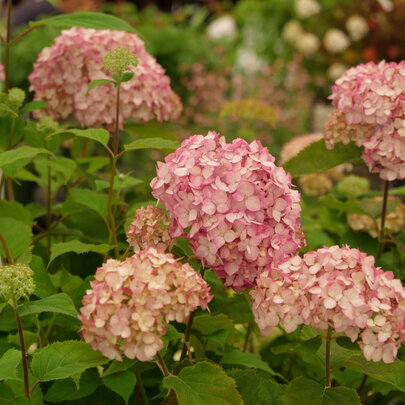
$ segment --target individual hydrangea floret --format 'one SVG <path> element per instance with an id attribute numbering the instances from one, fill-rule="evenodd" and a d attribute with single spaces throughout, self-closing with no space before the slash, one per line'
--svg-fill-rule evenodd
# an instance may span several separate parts
<path id="1" fill-rule="evenodd" d="M 169 230 L 170 221 L 163 209 L 150 205 L 139 208 L 136 212 L 135 217 L 129 226 L 126 234 L 128 243 L 133 247 L 135 251 L 141 250 L 150 247 L 163 250 L 170 249 L 173 243 L 173 240 L 170 235 Z"/>
<path id="2" fill-rule="evenodd" d="M 362 156 L 371 171 L 378 173 L 382 179 L 389 181 L 405 178 L 405 61 L 387 63 L 383 61 L 378 64 L 371 62 L 349 69 L 337 80 L 330 97 L 336 109 L 330 116 L 325 136 L 327 145 L 330 149 L 338 142 L 348 143 L 350 141 L 355 141 L 357 145 L 365 147 Z"/>
<path id="3" fill-rule="evenodd" d="M 103 59 L 104 67 L 107 71 L 121 72 L 125 71 L 129 66 L 136 66 L 138 63 L 138 58 L 130 49 L 126 48 L 119 47 L 114 49 L 106 54 Z"/>
<path id="4" fill-rule="evenodd" d="M 333 246 L 306 253 L 303 257 L 295 256 L 261 274 L 257 280 L 257 286 L 251 293 L 253 300 L 253 312 L 257 323 L 262 333 L 266 335 L 271 334 L 273 326 L 282 325 L 288 333 L 293 332 L 300 325 L 310 325 L 315 328 L 325 330 L 330 326 L 337 333 L 346 334 L 353 342 L 358 340 L 366 360 L 392 363 L 397 355 L 398 349 L 405 340 L 404 318 L 405 314 L 405 290 L 399 279 L 395 279 L 392 272 L 375 267 L 374 258 L 356 249 L 345 247 Z"/>
<path id="5" fill-rule="evenodd" d="M 63 30 L 52 46 L 43 49 L 34 65 L 33 71 L 29 78 L 31 85 L 30 90 L 35 91 L 35 99 L 47 102 L 49 106 L 34 113 L 35 117 L 48 116 L 58 120 L 74 116 L 80 124 L 87 127 L 114 126 L 115 114 L 116 90 L 114 86 L 107 84 L 98 86 L 88 92 L 89 85 L 94 79 L 111 79 L 111 72 L 104 68 L 103 57 L 110 51 L 120 47 L 121 51 L 115 51 L 109 59 L 108 65 L 112 67 L 117 61 L 119 69 L 129 62 L 134 62 L 134 53 L 138 59 L 138 66 L 128 66 L 128 70 L 134 74 L 132 79 L 121 84 L 120 105 L 120 120 L 121 129 L 125 120 L 130 119 L 140 122 L 155 120 L 161 121 L 176 118 L 181 112 L 181 102 L 170 86 L 170 80 L 162 66 L 157 63 L 156 59 L 147 52 L 143 41 L 135 34 L 123 31 L 109 30 L 99 30 L 74 27 L 68 30 Z M 125 63 L 118 61 L 117 53 L 123 56 Z M 122 51 L 123 45 L 128 51 Z"/>
<path id="6" fill-rule="evenodd" d="M 95 278 L 83 299 L 80 318 L 82 325 L 81 331 L 85 340 L 93 349 L 101 352 L 106 358 L 123 361 L 123 354 L 129 358 L 149 362 L 164 345 L 162 338 L 166 333 L 166 324 L 171 321 L 184 322 L 189 318 L 190 313 L 198 307 L 205 309 L 212 297 L 209 293 L 209 286 L 200 275 L 195 272 L 189 264 L 183 264 L 171 255 L 150 248 L 138 252 L 124 261 L 110 259 L 97 270 Z"/>
<path id="7" fill-rule="evenodd" d="M 258 140 L 249 144 L 240 138 L 229 144 L 215 132 L 209 132 L 207 136 L 195 135 L 184 141 L 179 149 L 165 158 L 165 162 L 158 162 L 156 178 L 151 181 L 152 193 L 169 211 L 171 219 L 171 232 L 174 237 L 183 236 L 189 239 L 195 255 L 202 260 L 204 266 L 212 268 L 225 284 L 239 291 L 254 285 L 256 278 L 265 267 L 270 265 L 273 261 L 278 262 L 296 253 L 304 244 L 303 233 L 300 227 L 300 194 L 292 188 L 290 175 L 282 168 L 275 165 L 274 158 Z"/>
<path id="8" fill-rule="evenodd" d="M 27 298 L 35 291 L 35 284 L 33 278 L 33 272 L 31 268 L 24 264 L 16 264 L 14 265 L 0 266 L 0 294 L 6 301 L 14 298 L 18 300 L 22 298 Z"/>

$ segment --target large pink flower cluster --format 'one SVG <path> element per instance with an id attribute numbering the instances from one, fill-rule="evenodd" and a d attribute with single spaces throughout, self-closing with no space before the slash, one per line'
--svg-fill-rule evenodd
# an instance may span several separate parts
<path id="1" fill-rule="evenodd" d="M 202 260 L 204 265 L 211 268 L 225 281 L 225 285 L 240 291 L 253 285 L 259 273 L 273 262 L 278 262 L 296 253 L 304 243 L 303 234 L 300 227 L 300 197 L 298 192 L 292 189 L 290 175 L 274 164 L 274 157 L 257 141 L 250 143 L 238 138 L 229 144 L 215 132 L 209 132 L 207 136 L 195 135 L 184 141 L 179 149 L 166 157 L 165 163 L 159 162 L 157 168 L 157 177 L 151 181 L 152 194 L 163 203 L 170 214 L 172 221 L 171 231 L 174 237 L 183 236 L 188 238 L 196 255 Z"/>
<path id="2" fill-rule="evenodd" d="M 122 352 L 127 358 L 145 361 L 152 360 L 156 353 L 163 348 L 162 336 L 166 333 L 166 323 L 171 321 L 186 322 L 191 312 L 200 306 L 205 310 L 212 297 L 209 293 L 209 285 L 187 264 L 182 264 L 171 255 L 156 251 L 153 247 L 139 252 L 122 262 L 110 259 L 96 272 L 95 279 L 83 299 L 80 318 L 82 325 L 81 331 L 86 342 L 110 359 L 122 360 Z"/>
<path id="3" fill-rule="evenodd" d="M 356 249 L 334 246 L 306 253 L 303 258 L 296 256 L 272 268 L 258 277 L 257 286 L 251 293 L 254 301 L 252 306 L 256 321 L 263 334 L 270 334 L 273 326 L 281 324 L 287 332 L 293 332 L 299 325 L 306 324 L 324 330 L 330 326 L 338 333 L 344 333 L 354 341 L 359 339 L 359 344 L 367 360 L 378 361 L 382 360 L 387 363 L 394 362 L 399 347 L 405 340 L 405 288 L 401 285 L 401 281 L 393 278 L 393 273 L 384 271 L 374 266 L 374 258 Z"/>
<path id="4" fill-rule="evenodd" d="M 328 147 L 332 148 L 337 141 L 346 143 L 353 140 L 359 145 L 364 146 L 363 158 L 371 171 L 380 173 L 380 177 L 386 180 L 405 179 L 405 60 L 399 63 L 382 61 L 378 65 L 372 62 L 355 67 L 346 71 L 333 87 L 331 98 L 336 110 L 330 117 L 325 136 Z"/>
<path id="5" fill-rule="evenodd" d="M 127 241 L 134 249 L 136 251 L 150 247 L 165 250 L 171 246 L 172 240 L 169 231 L 170 220 L 169 219 L 161 208 L 149 205 L 146 208 L 142 207 L 136 211 L 135 217 L 129 226 L 126 233 Z"/>
<path id="6" fill-rule="evenodd" d="M 121 85 L 121 103 L 120 122 L 121 128 L 124 120 L 130 118 L 137 121 L 146 122 L 153 119 L 165 120 L 177 117 L 181 110 L 181 104 L 178 97 L 170 88 L 170 80 L 165 74 L 164 70 L 146 50 L 143 42 L 137 35 L 123 31 L 107 30 L 98 30 L 74 27 L 68 30 L 64 30 L 52 46 L 44 49 L 40 54 L 33 71 L 29 78 L 31 85 L 30 89 L 35 91 L 35 100 L 41 100 L 47 102 L 49 106 L 39 111 L 38 116 L 46 115 L 56 119 L 65 118 L 72 115 L 83 125 L 88 127 L 105 125 L 112 126 L 115 120 L 116 89 L 111 85 L 101 85 L 88 92 L 89 83 L 93 80 L 112 77 L 110 73 L 103 68 L 103 57 L 110 51 L 119 47 L 124 47 L 136 54 L 139 63 L 136 67 L 132 66 L 127 68 L 134 73 L 134 77 Z"/>

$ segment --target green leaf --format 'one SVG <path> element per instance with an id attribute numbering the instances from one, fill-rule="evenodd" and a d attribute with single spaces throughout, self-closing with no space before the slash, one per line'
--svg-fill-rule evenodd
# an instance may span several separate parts
<path id="1" fill-rule="evenodd" d="M 125 371 L 113 374 L 102 378 L 103 384 L 111 390 L 121 396 L 124 400 L 126 405 L 127 405 L 130 397 L 134 390 L 135 385 L 137 380 L 136 376 L 133 372 L 129 371 Z"/>
<path id="2" fill-rule="evenodd" d="M 26 252 L 29 247 L 32 240 L 32 232 L 31 227 L 24 223 L 12 218 L 7 217 L 3 218 L 0 217 L 0 232 L 6 241 L 12 257 L 15 259 L 21 255 Z M 0 254 L 5 255 L 4 249 L 2 244 L 0 242 Z"/>
<path id="3" fill-rule="evenodd" d="M 15 349 L 10 349 L 4 353 L 0 360 L 0 380 L 21 380 L 17 375 L 17 368 L 21 361 L 22 360 L 20 351 Z"/>
<path id="4" fill-rule="evenodd" d="M 30 26 L 37 27 L 45 25 L 60 28 L 80 27 L 98 29 L 119 30 L 137 33 L 135 29 L 125 21 L 114 16 L 102 13 L 86 12 L 79 12 L 81 13 L 63 14 L 46 18 L 30 23 Z"/>
<path id="5" fill-rule="evenodd" d="M 298 377 L 289 384 L 283 396 L 283 398 L 285 405 L 342 405 L 340 404 L 349 405 L 360 405 L 360 398 L 355 390 L 345 387 L 338 387 L 326 388 L 322 385 L 312 380 L 302 377 Z"/>
<path id="6" fill-rule="evenodd" d="M 22 110 L 21 108 L 21 112 L 22 114 L 26 113 L 29 113 L 33 111 L 47 107 L 49 104 L 45 102 L 37 100 L 35 101 L 30 102 L 23 106 Z"/>
<path id="7" fill-rule="evenodd" d="M 119 372 L 125 371 L 132 367 L 133 365 L 137 363 L 137 361 L 136 360 L 132 360 L 125 357 L 122 361 L 118 361 L 114 360 L 103 373 L 103 378 Z"/>
<path id="8" fill-rule="evenodd" d="M 132 142 L 128 144 L 124 145 L 124 149 L 128 151 L 132 150 L 145 149 L 167 149 L 174 150 L 179 147 L 179 143 L 176 141 L 160 138 L 146 138 L 144 139 L 139 139 Z"/>
<path id="9" fill-rule="evenodd" d="M 8 386 L 3 383 L 0 383 L 0 404 L 5 405 L 16 405 L 15 396 L 13 392 Z M 25 402 L 28 404 L 28 401 Z M 24 402 L 21 403 L 24 404 Z M 20 405 L 20 403 L 17 404 Z"/>
<path id="10" fill-rule="evenodd" d="M 61 255 L 69 252 L 73 252 L 79 254 L 90 252 L 99 253 L 105 255 L 111 248 L 111 246 L 104 244 L 86 244 L 80 241 L 76 240 L 71 241 L 58 243 L 53 245 L 51 251 L 51 256 L 49 264 L 57 257 Z"/>
<path id="11" fill-rule="evenodd" d="M 361 150 L 352 143 L 347 145 L 340 144 L 336 144 L 333 150 L 328 150 L 325 145 L 324 140 L 320 140 L 308 146 L 291 159 L 284 164 L 284 169 L 291 174 L 293 178 L 312 173 L 323 171 L 343 163 L 349 163 L 356 164 L 357 162 L 361 162 Z"/>
<path id="12" fill-rule="evenodd" d="M 91 370 L 82 374 L 79 379 L 80 383 L 78 388 L 72 378 L 60 380 L 55 381 L 49 389 L 46 394 L 44 398 L 47 402 L 55 403 L 67 401 L 73 401 L 82 398 L 86 397 L 91 394 L 101 385 L 101 381 L 96 371 L 91 372 Z"/>
<path id="13" fill-rule="evenodd" d="M 221 363 L 234 365 L 246 367 L 259 369 L 273 374 L 274 372 L 272 371 L 267 363 L 263 361 L 255 355 L 251 353 L 238 351 L 233 351 L 225 354 L 222 358 Z"/>
<path id="14" fill-rule="evenodd" d="M 20 316 L 25 316 L 31 314 L 36 314 L 44 312 L 58 313 L 67 315 L 77 318 L 78 313 L 71 299 L 67 294 L 63 293 L 59 293 L 44 298 L 39 300 L 33 301 L 28 302 L 23 304 L 19 309 Z"/>
<path id="15" fill-rule="evenodd" d="M 394 363 L 387 364 L 382 362 L 377 362 L 367 361 L 362 355 L 351 357 L 344 365 L 348 368 L 355 370 L 368 375 L 378 380 L 391 384 L 401 391 L 405 393 L 405 362 L 398 359 L 396 359 Z"/>
<path id="16" fill-rule="evenodd" d="M 71 189 L 70 194 L 75 202 L 95 211 L 102 217 L 106 217 L 108 212 L 108 199 L 107 195 L 97 193 L 91 190 L 85 189 Z"/>
<path id="17" fill-rule="evenodd" d="M 21 147 L 6 151 L 0 153 L 0 169 L 10 164 L 26 159 L 31 159 L 40 154 L 52 154 L 45 149 L 40 148 L 36 148 L 29 146 L 21 146 Z"/>
<path id="18" fill-rule="evenodd" d="M 67 133 L 79 137 L 90 139 L 98 142 L 105 146 L 107 145 L 110 137 L 110 135 L 108 131 L 104 129 L 100 128 L 92 128 L 88 129 L 64 129 L 58 130 L 49 135 L 49 137 L 55 136 L 55 135 Z"/>
<path id="19" fill-rule="evenodd" d="M 18 114 L 8 105 L 4 103 L 0 103 L 0 113 L 6 113 L 11 115 L 17 118 L 18 116 Z"/>
<path id="20" fill-rule="evenodd" d="M 245 405 L 279 405 L 282 403 L 281 396 L 284 391 L 284 386 L 265 378 L 254 370 L 248 369 L 244 370 L 231 370 L 226 373 L 235 380 L 237 385 L 238 390 L 242 397 Z"/>
<path id="21" fill-rule="evenodd" d="M 31 259 L 30 267 L 34 271 L 34 275 L 35 289 L 34 294 L 40 298 L 46 297 L 56 293 L 56 289 L 52 282 L 50 277 L 42 260 L 39 256 L 34 255 Z"/>
<path id="22" fill-rule="evenodd" d="M 122 75 L 121 79 L 121 83 L 127 82 L 127 81 L 131 80 L 134 76 L 134 72 L 124 72 Z"/>
<path id="23" fill-rule="evenodd" d="M 213 315 L 207 315 L 203 314 L 205 315 L 196 316 L 193 323 L 193 329 L 197 330 L 201 333 L 205 335 L 209 335 L 222 329 L 233 329 L 233 324 L 232 320 L 227 317 L 227 316 L 223 314 Z"/>
<path id="24" fill-rule="evenodd" d="M 0 217 L 10 217 L 22 222 L 28 225 L 32 225 L 33 221 L 33 217 L 31 213 L 27 208 L 23 207 L 20 203 L 12 201 L 0 200 Z"/>
<path id="25" fill-rule="evenodd" d="M 184 368 L 181 370 L 178 376 L 169 376 L 164 378 L 163 385 L 166 388 L 173 389 L 175 392 L 180 405 L 243 405 L 243 401 L 236 388 L 235 382 L 232 378 L 228 377 L 224 371 L 219 366 L 206 362 L 200 362 L 192 366 Z"/>
<path id="26" fill-rule="evenodd" d="M 62 175 L 64 179 L 64 184 L 67 184 L 74 172 L 77 166 L 77 165 L 74 160 L 61 156 L 57 156 L 59 157 L 55 157 L 48 161 L 49 166 L 58 173 Z"/>
<path id="27" fill-rule="evenodd" d="M 104 84 L 111 84 L 115 85 L 116 84 L 115 81 L 114 81 L 110 79 L 98 79 L 91 81 L 88 87 L 88 91 L 90 91 L 96 87 L 97 87 Z"/>
<path id="28" fill-rule="evenodd" d="M 99 366 L 109 361 L 98 352 L 92 350 L 85 342 L 73 341 L 68 341 L 64 342 L 57 342 L 49 345 L 35 352 L 31 364 L 32 374 L 41 381 L 48 381 L 67 378 L 76 374 L 80 373 L 89 368 Z"/>

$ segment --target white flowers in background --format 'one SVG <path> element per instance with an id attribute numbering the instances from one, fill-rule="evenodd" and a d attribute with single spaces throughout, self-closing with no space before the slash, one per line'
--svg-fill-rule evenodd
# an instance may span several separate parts
<path id="1" fill-rule="evenodd" d="M 304 31 L 300 23 L 296 20 L 292 20 L 288 22 L 287 22 L 284 27 L 282 33 L 283 38 L 288 42 L 292 44 L 296 44 L 300 37 L 304 32 Z"/>
<path id="2" fill-rule="evenodd" d="M 298 37 L 296 43 L 295 42 L 296 49 L 300 52 L 305 56 L 310 56 L 317 52 L 320 46 L 320 41 L 317 36 L 311 33 L 304 33 Z"/>
<path id="3" fill-rule="evenodd" d="M 327 73 L 328 78 L 334 81 L 338 79 L 347 69 L 348 68 L 346 65 L 339 63 L 334 63 L 328 68 Z"/>
<path id="4" fill-rule="evenodd" d="M 318 14 L 321 8 L 319 3 L 315 0 L 295 0 L 295 10 L 297 15 L 302 18 L 307 18 L 312 16 Z"/>
<path id="5" fill-rule="evenodd" d="M 323 43 L 327 51 L 331 53 L 339 53 L 344 51 L 350 45 L 350 41 L 346 34 L 342 31 L 338 29 L 331 29 L 326 32 Z"/>
<path id="6" fill-rule="evenodd" d="M 240 70 L 249 75 L 253 75 L 263 68 L 265 64 L 263 60 L 259 57 L 255 51 L 249 48 L 245 47 L 240 47 L 237 52 L 236 63 L 236 68 Z"/>
<path id="7" fill-rule="evenodd" d="M 207 30 L 207 34 L 210 39 L 215 41 L 223 39 L 227 39 L 231 40 L 236 38 L 237 32 L 237 28 L 236 23 L 233 17 L 229 15 L 224 16 L 220 17 L 215 20 L 208 25 Z"/>
<path id="8" fill-rule="evenodd" d="M 367 22 L 363 16 L 357 14 L 353 14 L 355 15 L 350 16 L 347 21 L 346 24 L 346 28 L 351 38 L 356 41 L 361 39 L 365 37 L 367 34 L 369 30 Z"/>

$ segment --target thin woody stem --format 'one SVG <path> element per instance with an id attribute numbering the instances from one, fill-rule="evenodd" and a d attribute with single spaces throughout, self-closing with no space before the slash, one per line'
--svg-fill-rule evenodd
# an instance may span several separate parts
<path id="1" fill-rule="evenodd" d="M 389 181 L 385 181 L 384 189 L 383 202 L 381 218 L 381 224 L 379 238 L 378 249 L 377 258 L 380 258 L 383 252 L 384 248 L 385 225 L 386 218 L 387 204 L 388 203 Z"/>
<path id="2" fill-rule="evenodd" d="M 166 364 L 163 358 L 160 353 L 161 352 L 157 352 L 157 364 L 158 366 L 161 370 L 165 377 L 169 376 L 170 374 L 170 373 Z"/>
<path id="3" fill-rule="evenodd" d="M 325 365 L 326 371 L 325 384 L 325 388 L 330 388 L 331 386 L 331 373 L 330 364 L 331 348 L 332 328 L 328 327 L 326 339 L 326 350 Z"/>

